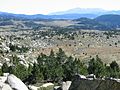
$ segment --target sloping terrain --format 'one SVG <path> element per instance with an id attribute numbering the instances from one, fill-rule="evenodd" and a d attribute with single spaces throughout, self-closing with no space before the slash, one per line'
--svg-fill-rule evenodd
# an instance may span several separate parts
<path id="1" fill-rule="evenodd" d="M 120 90 L 120 83 L 116 81 L 112 80 L 98 80 L 100 79 L 96 80 L 98 79 L 94 80 L 90 80 L 77 78 L 78 79 L 74 79 L 69 89 L 70 90 Z"/>

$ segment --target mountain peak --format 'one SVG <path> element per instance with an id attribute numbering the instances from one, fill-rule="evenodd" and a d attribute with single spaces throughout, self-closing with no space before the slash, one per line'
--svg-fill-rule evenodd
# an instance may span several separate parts
<path id="1" fill-rule="evenodd" d="M 97 8 L 72 8 L 74 9 L 70 9 L 66 11 L 63 11 L 50 13 L 50 15 L 56 15 L 69 14 L 91 14 L 89 13 L 96 14 L 101 14 L 105 12 L 106 12 L 108 11 L 103 9 Z"/>

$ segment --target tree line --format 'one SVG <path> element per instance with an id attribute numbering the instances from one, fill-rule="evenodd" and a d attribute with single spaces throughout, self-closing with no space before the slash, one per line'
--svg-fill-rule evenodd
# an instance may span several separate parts
<path id="1" fill-rule="evenodd" d="M 50 55 L 46 55 L 42 53 L 37 57 L 37 63 L 32 64 L 34 65 L 29 64 L 29 67 L 23 66 L 25 65 L 20 64 L 19 59 L 18 60 L 17 56 L 13 56 L 11 63 L 14 65 L 8 66 L 7 63 L 4 63 L 0 70 L 0 75 L 2 75 L 4 73 L 10 73 L 15 75 L 22 80 L 22 81 L 30 84 L 31 82 L 32 84 L 35 83 L 48 81 L 51 82 L 55 82 L 57 83 L 61 81 L 71 80 L 74 75 L 79 74 L 86 75 L 91 74 L 95 74 L 97 78 L 108 77 L 120 78 L 120 70 L 119 66 L 116 61 L 111 62 L 109 65 L 104 64 L 98 56 L 97 54 L 96 58 L 92 58 L 88 63 L 87 65 L 78 59 L 71 56 L 68 57 L 65 53 L 60 47 L 59 50 L 56 54 L 55 54 L 53 50 L 51 50 Z"/>

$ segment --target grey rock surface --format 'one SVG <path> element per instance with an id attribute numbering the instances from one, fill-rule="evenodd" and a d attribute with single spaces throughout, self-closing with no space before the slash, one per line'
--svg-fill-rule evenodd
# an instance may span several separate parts
<path id="1" fill-rule="evenodd" d="M 27 86 L 18 78 L 14 75 L 12 74 L 10 74 L 7 79 L 8 84 L 14 89 L 17 90 L 28 90 Z"/>
<path id="2" fill-rule="evenodd" d="M 69 90 L 120 90 L 120 83 L 114 80 L 101 80 L 95 79 L 95 80 L 81 79 L 78 77 L 76 78 L 74 78 L 70 87 Z"/>

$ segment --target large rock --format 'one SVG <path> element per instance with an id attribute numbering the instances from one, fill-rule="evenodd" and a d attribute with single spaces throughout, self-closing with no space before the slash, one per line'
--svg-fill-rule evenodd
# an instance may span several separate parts
<path id="1" fill-rule="evenodd" d="M 0 82 L 5 82 L 7 79 L 8 78 L 4 76 L 0 76 Z"/>
<path id="2" fill-rule="evenodd" d="M 4 83 L 5 82 L 0 82 L 0 90 L 12 90 L 12 89 L 9 85 Z"/>
<path id="3" fill-rule="evenodd" d="M 61 86 L 56 86 L 55 85 L 54 90 L 62 90 Z"/>
<path id="4" fill-rule="evenodd" d="M 7 79 L 7 75 L 8 77 L 9 73 L 3 73 L 3 76 L 0 76 L 0 82 L 5 82 Z"/>
<path id="5" fill-rule="evenodd" d="M 8 77 L 9 73 L 3 73 L 3 76 Z"/>
<path id="6" fill-rule="evenodd" d="M 101 80 L 93 79 L 95 80 L 82 79 L 78 77 L 76 79 L 75 77 L 72 81 L 72 83 L 69 89 L 70 90 L 120 90 L 120 83 L 114 80 Z"/>
<path id="7" fill-rule="evenodd" d="M 70 81 L 65 81 L 67 82 L 63 82 L 62 85 L 62 90 L 69 90 L 69 88 L 72 82 Z"/>
<path id="8" fill-rule="evenodd" d="M 24 83 L 18 78 L 16 76 L 12 74 L 10 74 L 7 79 L 8 84 L 14 89 L 17 90 L 28 90 L 28 89 Z"/>
<path id="9" fill-rule="evenodd" d="M 87 79 L 92 80 L 96 79 L 96 76 L 93 74 L 89 74 L 91 75 L 87 75 Z"/>

